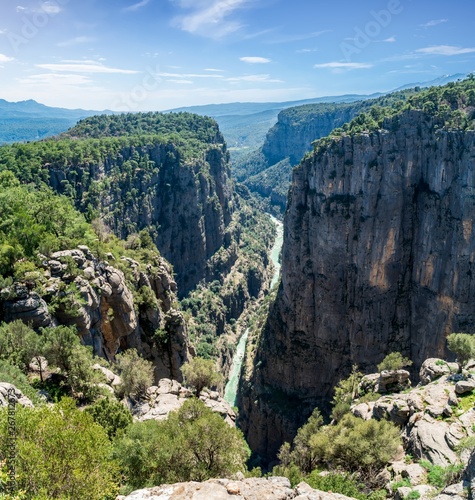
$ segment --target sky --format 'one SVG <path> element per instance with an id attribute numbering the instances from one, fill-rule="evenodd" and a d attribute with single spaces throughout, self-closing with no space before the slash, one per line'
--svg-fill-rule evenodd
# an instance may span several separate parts
<path id="1" fill-rule="evenodd" d="M 50 106 L 95 110 L 144 111 L 213 103 L 287 101 L 334 95 L 388 91 L 408 83 L 429 81 L 443 75 L 475 71 L 475 36 L 473 28 L 474 0 L 335 0 L 331 1 L 313 0 L 0 0 L 0 98 L 12 101 L 32 99 Z"/>

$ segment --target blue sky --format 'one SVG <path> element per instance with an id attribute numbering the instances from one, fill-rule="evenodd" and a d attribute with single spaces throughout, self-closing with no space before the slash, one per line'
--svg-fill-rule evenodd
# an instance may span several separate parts
<path id="1" fill-rule="evenodd" d="M 15 101 L 31 98 L 48 105 L 72 108 L 133 110 L 160 110 L 189 105 L 243 101 L 281 101 L 350 93 L 369 93 L 389 90 L 407 83 L 431 80 L 444 74 L 467 73 L 475 70 L 475 37 L 473 28 L 474 0 L 359 0 L 110 0 L 0 0 L 0 98 Z"/>

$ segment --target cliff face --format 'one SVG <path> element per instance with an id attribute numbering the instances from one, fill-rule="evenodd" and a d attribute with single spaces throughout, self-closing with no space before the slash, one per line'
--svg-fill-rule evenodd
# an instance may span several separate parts
<path id="1" fill-rule="evenodd" d="M 315 112 L 306 114 L 304 120 L 296 120 L 295 114 L 300 108 L 286 110 L 279 113 L 277 124 L 268 132 L 262 150 L 269 164 L 273 165 L 288 157 L 292 165 L 298 164 L 303 155 L 312 149 L 312 142 L 327 135 L 334 129 L 352 120 L 361 110 L 360 106 L 342 104 L 329 111 L 319 111 L 318 106 L 308 106 L 309 108 L 315 107 Z"/>
<path id="2" fill-rule="evenodd" d="M 54 253 L 50 259 L 44 258 L 43 297 L 30 290 L 28 283 L 17 283 L 0 291 L 0 321 L 9 322 L 19 320 L 36 328 L 61 325 L 75 325 L 84 344 L 93 346 L 95 354 L 112 361 L 119 349 L 136 348 L 140 354 L 154 363 L 156 380 L 166 377 L 182 380 L 180 366 L 189 358 L 189 340 L 184 320 L 180 312 L 174 308 L 173 303 L 176 298 L 176 285 L 171 275 L 171 269 L 164 259 L 141 270 L 138 262 L 124 257 L 120 263 L 111 258 L 106 261 L 99 261 L 85 245 L 77 249 Z M 136 305 L 139 289 L 143 296 L 148 291 L 149 300 Z M 164 333 L 159 343 L 154 335 L 158 328 Z M 128 281 L 120 267 L 129 275 Z"/>
<path id="3" fill-rule="evenodd" d="M 244 417 L 242 424 L 252 449 L 268 458 L 274 456 L 283 439 L 289 439 L 315 406 L 329 400 L 332 388 L 338 380 L 348 375 L 353 363 L 365 371 L 370 371 L 390 351 L 399 351 L 410 358 L 417 370 L 425 358 L 444 354 L 446 334 L 456 331 L 475 332 L 475 283 L 473 276 L 475 253 L 475 235 L 473 230 L 475 175 L 475 132 L 437 131 L 429 115 L 413 110 L 385 122 L 382 131 L 341 138 L 305 159 L 294 172 L 285 221 L 281 286 L 262 336 L 256 360 L 254 376 L 243 397 Z"/>
<path id="4" fill-rule="evenodd" d="M 49 164 L 49 177 L 51 186 L 60 193 L 65 193 L 74 186 L 78 208 L 85 211 L 89 205 L 101 213 L 104 221 L 117 236 L 124 239 L 144 228 L 148 228 L 160 252 L 173 265 L 180 293 L 184 295 L 201 280 L 206 278 L 208 260 L 224 243 L 226 226 L 230 223 L 234 209 L 233 187 L 230 177 L 227 152 L 224 145 L 214 144 L 209 146 L 200 160 L 185 160 L 173 144 L 161 144 L 125 147 L 114 156 L 107 156 L 103 162 L 69 166 Z"/>

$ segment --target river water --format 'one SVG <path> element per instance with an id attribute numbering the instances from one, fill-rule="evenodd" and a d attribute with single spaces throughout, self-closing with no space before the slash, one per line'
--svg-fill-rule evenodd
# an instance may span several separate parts
<path id="1" fill-rule="evenodd" d="M 224 399 L 232 406 L 236 406 L 237 393 L 245 351 L 249 333 L 249 328 L 247 328 L 239 340 L 233 360 L 228 381 L 225 388 Z M 273 248 L 272 248 L 270 256 L 274 266 L 274 274 L 271 281 L 271 289 L 278 283 L 280 276 L 281 264 L 280 266 L 279 257 L 283 242 L 283 226 L 282 222 L 275 218 L 270 216 L 276 227 L 277 233 Z"/>

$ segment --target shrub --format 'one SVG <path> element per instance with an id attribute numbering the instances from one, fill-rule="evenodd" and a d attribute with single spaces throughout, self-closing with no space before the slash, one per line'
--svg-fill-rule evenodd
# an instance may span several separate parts
<path id="1" fill-rule="evenodd" d="M 228 425 L 219 414 L 213 412 L 200 400 L 194 398 L 186 401 L 178 411 L 171 413 L 166 421 L 157 421 L 153 420 L 131 424 L 121 438 L 116 441 L 114 447 L 114 455 L 120 463 L 126 481 L 130 487 L 136 488 L 185 481 L 204 481 L 210 478 L 227 477 L 240 471 L 245 472 L 245 464 L 250 452 L 240 430 Z"/>
<path id="2" fill-rule="evenodd" d="M 451 333 L 447 338 L 448 349 L 456 355 L 459 366 L 461 371 L 466 362 L 475 356 L 475 343 L 474 338 L 472 335 L 464 333 Z"/>
<path id="3" fill-rule="evenodd" d="M 212 360 L 196 357 L 182 366 L 182 373 L 184 377 L 185 384 L 193 388 L 196 396 L 199 397 L 200 394 L 205 387 L 211 388 L 221 383 L 222 381 L 222 375 L 216 371 L 215 364 Z"/>
<path id="4" fill-rule="evenodd" d="M 132 416 L 129 410 L 124 405 L 117 401 L 109 398 L 103 398 L 101 399 L 85 409 L 85 412 L 91 415 L 95 422 L 102 426 L 106 431 L 110 439 L 116 436 L 119 430 L 126 429 L 132 422 Z"/>
<path id="5" fill-rule="evenodd" d="M 428 473 L 428 478 L 429 484 L 437 488 L 442 489 L 449 485 L 453 484 L 460 480 L 464 468 L 463 464 L 452 464 L 446 467 L 433 464 L 425 460 L 420 461 L 420 465 L 426 469 Z"/>
<path id="6" fill-rule="evenodd" d="M 116 357 L 118 367 L 122 381 L 120 389 L 121 393 L 127 397 L 131 397 L 140 398 L 144 396 L 147 388 L 151 386 L 153 382 L 153 367 L 152 363 L 140 357 L 135 349 L 129 349 Z"/>
<path id="7" fill-rule="evenodd" d="M 319 471 L 315 470 L 306 478 L 306 482 L 313 488 L 322 491 L 342 494 L 351 497 L 357 498 L 361 496 L 362 484 L 361 486 L 353 475 L 345 473 L 330 473 L 326 475 L 320 475 Z"/>
<path id="8" fill-rule="evenodd" d="M 104 429 L 93 421 L 91 416 L 78 410 L 72 399 L 65 399 L 59 404 L 51 407 L 29 408 L 18 407 L 16 413 L 17 449 L 16 471 L 18 488 L 25 491 L 27 499 L 65 498 L 86 498 L 92 500 L 114 499 L 117 493 L 117 465 L 110 459 L 112 446 Z M 0 412 L 0 459 L 6 455 L 7 411 Z"/>
<path id="9" fill-rule="evenodd" d="M 361 372 L 359 372 L 357 367 L 355 364 L 349 377 L 340 381 L 335 388 L 335 394 L 332 401 L 333 408 L 332 413 L 332 419 L 338 420 L 342 418 L 344 414 L 348 413 L 353 400 L 358 397 L 358 393 L 359 385 L 363 376 Z"/>
<path id="10" fill-rule="evenodd" d="M 34 356 L 38 356 L 40 349 L 40 337 L 31 328 L 27 326 L 19 319 L 10 323 L 2 323 L 0 326 L 0 358 L 17 367 L 25 373 L 27 373 L 29 364 Z"/>
<path id="11" fill-rule="evenodd" d="M 387 370 L 391 371 L 392 370 L 399 370 L 407 366 L 412 365 L 412 361 L 408 358 L 403 357 L 400 352 L 392 352 L 385 357 L 381 363 L 377 365 L 377 369 L 381 372 Z"/>

